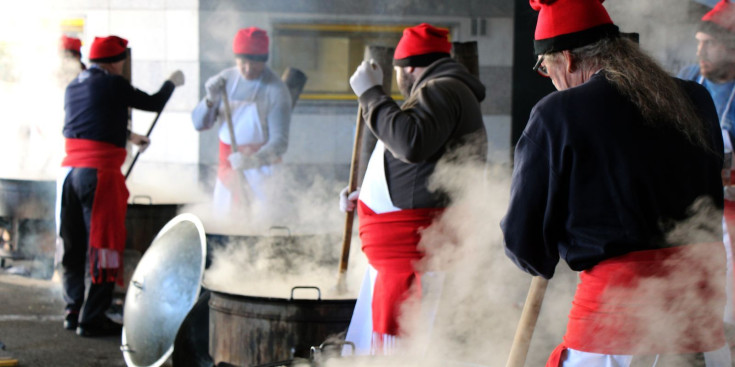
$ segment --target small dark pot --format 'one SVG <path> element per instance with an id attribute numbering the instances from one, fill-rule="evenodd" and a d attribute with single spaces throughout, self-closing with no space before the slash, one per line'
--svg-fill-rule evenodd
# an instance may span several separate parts
<path id="1" fill-rule="evenodd" d="M 135 250 L 142 254 L 146 251 L 159 231 L 163 228 L 163 226 L 176 216 L 179 209 L 182 204 L 153 204 L 151 197 L 147 196 L 135 196 L 127 206 L 126 221 L 127 236 L 126 243 L 126 248 Z"/>

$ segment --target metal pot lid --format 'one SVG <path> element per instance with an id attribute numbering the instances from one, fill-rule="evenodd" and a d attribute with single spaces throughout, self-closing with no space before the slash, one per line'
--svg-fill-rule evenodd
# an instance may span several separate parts
<path id="1" fill-rule="evenodd" d="M 182 322 L 198 298 L 206 260 L 206 241 L 202 222 L 193 214 L 185 213 L 177 216 L 168 222 L 157 235 L 142 257 L 131 278 L 124 304 L 122 343 L 121 348 L 127 367 L 160 366 L 166 361 L 173 351 L 173 345 L 176 334 Z"/>

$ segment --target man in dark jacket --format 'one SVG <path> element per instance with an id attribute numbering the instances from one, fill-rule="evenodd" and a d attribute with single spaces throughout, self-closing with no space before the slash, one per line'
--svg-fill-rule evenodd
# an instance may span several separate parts
<path id="1" fill-rule="evenodd" d="M 122 271 L 122 256 L 126 239 L 125 220 L 128 194 L 121 168 L 126 156 L 126 142 L 130 141 L 142 150 L 150 143 L 148 137 L 128 131 L 128 108 L 135 108 L 150 111 L 160 111 L 170 97 L 175 87 L 183 84 L 184 78 L 180 71 L 175 71 L 156 94 L 149 95 L 135 88 L 122 75 L 124 61 L 127 56 L 127 40 L 114 36 L 95 38 L 89 56 L 92 66 L 82 72 L 67 87 L 65 97 L 65 121 L 63 129 L 67 154 L 61 165 L 68 168 L 60 181 L 62 188 L 60 196 L 60 235 L 63 241 L 63 255 L 61 259 L 62 282 L 66 306 L 65 329 L 75 330 L 81 336 L 119 335 L 121 328 L 104 315 L 110 305 L 115 282 Z M 85 277 L 89 284 L 85 294 Z"/>
<path id="2" fill-rule="evenodd" d="M 502 222 L 507 254 L 520 268 L 534 275 L 551 278 L 561 256 L 572 269 L 581 273 L 563 342 L 552 354 L 546 366 L 603 366 L 658 365 L 690 365 L 703 354 L 707 366 L 730 366 L 730 356 L 723 330 L 725 256 L 719 223 L 723 202 L 720 172 L 723 162 L 722 139 L 713 103 L 706 90 L 695 83 L 674 79 L 618 31 L 599 0 L 531 1 L 531 7 L 540 11 L 535 36 L 535 51 L 539 56 L 536 68 L 551 79 L 558 91 L 547 96 L 532 109 L 530 119 L 516 147 L 510 206 Z M 667 358 L 684 359 L 676 364 L 667 364 Z"/>
<path id="3" fill-rule="evenodd" d="M 423 256 L 417 247 L 420 240 L 419 229 L 428 226 L 448 203 L 445 193 L 429 191 L 428 182 L 438 161 L 463 146 L 469 153 L 458 159 L 462 162 L 484 162 L 486 158 L 487 139 L 479 103 L 485 98 L 485 88 L 478 79 L 449 57 L 451 46 L 447 38 L 448 31 L 425 23 L 405 30 L 396 48 L 393 63 L 396 69 L 398 85 L 406 99 L 401 107 L 381 88 L 383 72 L 378 65 L 366 61 L 361 64 L 350 79 L 351 87 L 359 99 L 366 124 L 378 141 L 370 159 L 360 192 L 349 194 L 343 189 L 341 201 L 343 210 L 352 210 L 357 206 L 362 246 L 372 270 L 377 273 L 373 282 L 363 286 L 358 302 L 357 310 L 372 299 L 371 315 L 355 313 L 346 339 L 357 344 L 358 349 L 370 348 L 375 353 L 389 353 L 400 333 L 397 313 L 411 286 L 420 286 L 420 276 L 411 264 Z"/>

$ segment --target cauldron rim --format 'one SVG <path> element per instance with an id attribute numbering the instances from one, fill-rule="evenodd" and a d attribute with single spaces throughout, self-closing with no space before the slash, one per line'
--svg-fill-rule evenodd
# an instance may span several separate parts
<path id="1" fill-rule="evenodd" d="M 307 232 L 302 231 L 285 233 L 270 233 L 266 230 L 254 230 L 249 233 L 234 233 L 235 230 L 231 231 L 221 230 L 207 230 L 205 225 L 205 237 L 215 236 L 239 238 L 249 237 L 272 238 L 287 238 L 291 237 L 295 238 L 314 237 L 341 236 L 341 234 L 335 231 Z"/>
<path id="2" fill-rule="evenodd" d="M 0 177 L 0 180 L 5 181 L 19 182 L 24 183 L 28 182 L 47 183 L 54 183 L 57 181 L 54 179 L 43 179 L 21 178 Z"/>
<path id="3" fill-rule="evenodd" d="M 219 296 L 223 296 L 227 298 L 239 300 L 246 300 L 266 302 L 281 303 L 286 302 L 292 304 L 313 304 L 326 302 L 339 304 L 342 303 L 355 303 L 357 298 L 328 298 L 314 299 L 292 298 L 287 298 L 263 296 L 246 295 L 226 292 L 209 287 L 206 284 L 202 283 L 202 287 Z"/>

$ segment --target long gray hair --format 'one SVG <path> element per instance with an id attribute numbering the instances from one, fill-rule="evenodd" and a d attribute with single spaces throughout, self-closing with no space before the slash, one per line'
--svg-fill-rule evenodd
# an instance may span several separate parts
<path id="1" fill-rule="evenodd" d="M 707 136 L 708 130 L 707 126 L 697 113 L 693 104 L 682 87 L 653 59 L 640 49 L 636 43 L 624 37 L 606 38 L 594 43 L 569 51 L 580 68 L 586 70 L 603 69 L 606 79 L 635 104 L 646 121 L 659 126 L 672 126 L 682 133 L 694 144 L 712 150 Z M 560 56 L 553 55 L 554 60 Z"/>

